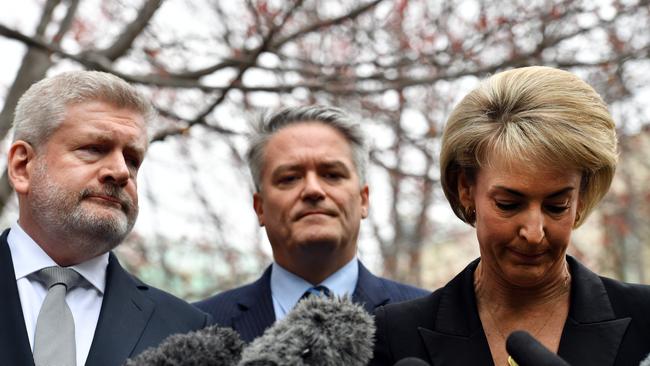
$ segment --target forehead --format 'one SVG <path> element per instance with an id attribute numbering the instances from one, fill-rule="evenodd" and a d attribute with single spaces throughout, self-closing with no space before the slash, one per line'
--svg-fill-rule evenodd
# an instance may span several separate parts
<path id="1" fill-rule="evenodd" d="M 540 194 L 552 193 L 564 188 L 573 187 L 577 193 L 579 189 L 582 175 L 578 169 L 567 169 L 556 167 L 551 164 L 537 163 L 533 163 L 523 160 L 511 159 L 508 161 L 494 161 L 478 169 L 476 186 L 488 190 L 493 189 L 497 187 L 533 195 Z"/>
<path id="2" fill-rule="evenodd" d="M 73 134 L 69 137 L 93 136 L 106 139 L 120 139 L 146 146 L 147 142 L 146 124 L 143 114 L 132 109 L 119 107 L 112 104 L 100 101 L 91 101 L 82 103 L 67 105 L 63 122 L 55 132 L 60 132 L 62 134 Z"/>
<path id="3" fill-rule="evenodd" d="M 268 169 L 280 165 L 332 161 L 340 161 L 348 165 L 353 164 L 352 149 L 349 142 L 341 132 L 330 126 L 318 122 L 306 121 L 282 128 L 271 136 L 264 151 L 264 164 Z"/>

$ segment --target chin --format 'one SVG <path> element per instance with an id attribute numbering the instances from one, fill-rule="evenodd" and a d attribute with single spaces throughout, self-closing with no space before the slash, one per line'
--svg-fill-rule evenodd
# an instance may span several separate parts
<path id="1" fill-rule="evenodd" d="M 545 272 L 540 268 L 532 268 L 528 269 L 511 269 L 504 274 L 504 276 L 512 285 L 523 288 L 534 287 L 540 284 L 544 280 L 545 276 Z"/>
<path id="2" fill-rule="evenodd" d="M 300 243 L 300 247 L 307 250 L 331 251 L 337 249 L 340 242 L 340 238 L 336 236 L 330 235 L 309 235 L 304 237 L 296 241 Z"/>

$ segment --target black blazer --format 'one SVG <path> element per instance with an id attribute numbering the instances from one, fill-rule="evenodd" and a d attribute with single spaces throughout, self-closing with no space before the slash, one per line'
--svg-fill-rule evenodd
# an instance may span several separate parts
<path id="1" fill-rule="evenodd" d="M 148 286 L 126 272 L 111 252 L 107 269 L 106 286 L 98 321 L 86 364 L 94 366 L 113 366 L 122 365 L 127 358 L 133 357 L 147 348 L 158 345 L 167 336 L 176 333 L 183 333 L 202 328 L 211 322 L 211 318 L 180 299 L 157 289 Z M 9 230 L 5 230 L 0 239 L 0 364 L 15 366 L 34 366 L 32 353 L 26 330 L 10 252 L 7 242 L 7 237 Z"/>
<path id="2" fill-rule="evenodd" d="M 391 365 L 404 357 L 416 357 L 435 365 L 493 365 L 490 350 L 479 318 L 473 284 L 473 274 L 479 260 L 475 260 L 444 287 L 424 298 L 379 308 L 376 312 L 377 336 L 374 358 L 370 365 Z M 573 366 L 637 365 L 650 351 L 650 286 L 629 284 L 598 276 L 571 257 L 567 257 L 572 278 L 569 313 L 561 337 L 558 354 Z"/>
<path id="3" fill-rule="evenodd" d="M 195 304 L 200 309 L 212 315 L 215 323 L 221 326 L 230 327 L 237 331 L 245 342 L 249 342 L 263 334 L 264 330 L 271 326 L 275 320 L 275 316 L 270 287 L 271 265 L 258 280 L 250 284 L 218 294 Z M 358 281 L 351 299 L 356 303 L 362 304 L 370 314 L 379 306 L 389 303 L 408 300 L 424 296 L 429 293 L 424 290 L 378 277 L 369 272 L 360 261 Z"/>

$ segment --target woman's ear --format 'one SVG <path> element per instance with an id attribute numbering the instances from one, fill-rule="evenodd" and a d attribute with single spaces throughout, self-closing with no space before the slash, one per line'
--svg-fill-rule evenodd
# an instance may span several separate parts
<path id="1" fill-rule="evenodd" d="M 458 194 L 460 202 L 465 209 L 475 206 L 473 194 L 474 192 L 474 188 L 472 183 L 467 175 L 465 171 L 461 171 L 458 176 L 458 185 L 457 183 L 458 190 Z"/>
<path id="2" fill-rule="evenodd" d="M 35 153 L 33 147 L 28 143 L 22 140 L 16 140 L 10 147 L 7 158 L 7 167 L 9 180 L 15 191 L 19 194 L 26 194 L 29 190 L 29 185 L 31 176 L 29 166 L 33 161 L 35 157 Z"/>

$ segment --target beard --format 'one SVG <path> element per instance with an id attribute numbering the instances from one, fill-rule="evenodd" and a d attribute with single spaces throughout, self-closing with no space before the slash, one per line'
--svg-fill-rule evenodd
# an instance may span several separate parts
<path id="1" fill-rule="evenodd" d="M 108 252 L 121 243 L 133 227 L 138 214 L 138 206 L 121 187 L 115 184 L 107 183 L 96 189 L 87 188 L 75 193 L 49 176 L 45 162 L 39 162 L 34 172 L 32 183 L 32 198 L 29 202 L 33 218 L 47 233 L 62 238 L 66 238 L 69 246 L 73 246 L 78 253 L 92 254 L 92 257 Z M 120 202 L 121 209 L 107 207 L 103 208 L 92 207 L 99 204 L 83 202 L 89 197 L 99 195 L 112 197 Z"/>

